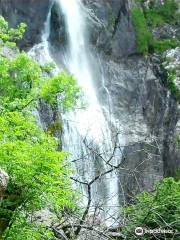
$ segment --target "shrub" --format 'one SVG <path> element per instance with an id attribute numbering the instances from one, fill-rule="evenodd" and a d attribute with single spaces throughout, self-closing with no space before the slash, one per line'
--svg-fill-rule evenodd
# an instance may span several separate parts
<path id="1" fill-rule="evenodd" d="M 176 20 L 176 13 L 178 9 L 178 5 L 175 0 L 165 0 L 163 5 L 162 3 L 159 7 L 158 6 L 156 10 L 159 15 L 164 19 L 164 22 L 171 23 L 175 22 Z"/>
<path id="2" fill-rule="evenodd" d="M 0 45 L 4 45 L 5 44 L 9 46 L 14 46 L 16 45 L 15 42 L 16 41 L 21 39 L 24 33 L 26 28 L 26 24 L 22 23 L 19 25 L 17 29 L 9 28 L 9 26 L 7 22 L 1 15 L 0 18 L 0 38 L 2 41 L 2 43 Z"/>
<path id="3" fill-rule="evenodd" d="M 145 10 L 145 15 L 147 23 L 148 26 L 153 28 L 163 24 L 164 22 L 164 20 L 162 16 L 154 9 L 147 9 L 149 10 Z"/>
<path id="4" fill-rule="evenodd" d="M 179 18 L 179 14 L 177 12 L 178 7 L 177 3 L 173 0 L 167 0 L 162 4 L 156 5 L 152 1 L 151 7 L 148 8 L 144 7 L 142 11 L 141 8 L 134 8 L 132 11 L 132 19 L 136 34 L 136 39 L 138 52 L 142 54 L 147 54 L 149 50 L 150 51 L 161 53 L 166 50 L 172 48 L 178 47 L 180 43 L 178 39 L 173 39 L 157 40 L 153 39 L 151 32 L 154 28 L 163 24 L 167 23 L 171 24 L 175 24 L 178 18 Z M 144 4 L 144 0 L 139 0 L 140 4 Z"/>
<path id="5" fill-rule="evenodd" d="M 22 99 L 26 98 L 28 94 L 30 94 L 31 90 L 36 88 L 41 81 L 42 75 L 41 69 L 40 68 L 38 64 L 30 58 L 27 54 L 23 53 L 18 53 L 16 57 L 13 59 L 9 59 L 5 57 L 1 56 L 0 57 L 0 81 L 1 83 L 0 88 L 0 92 L 1 92 L 0 96 L 7 99 L 11 102 L 16 99 Z"/>
<path id="6" fill-rule="evenodd" d="M 72 106 L 76 105 L 77 100 L 79 99 L 80 89 L 77 85 L 76 82 L 75 78 L 72 76 L 70 76 L 64 72 L 48 80 L 43 84 L 40 95 L 43 99 L 45 99 L 48 103 L 53 105 L 57 103 L 57 95 L 60 100 L 60 101 L 62 108 L 67 110 L 68 109 L 72 108 Z"/>
<path id="7" fill-rule="evenodd" d="M 165 0 L 163 4 L 160 4 L 156 6 L 155 4 L 151 4 L 153 5 L 149 8 L 146 8 L 144 11 L 148 26 L 153 27 L 155 27 L 163 24 L 164 23 L 168 23 L 172 24 L 172 23 L 176 22 L 176 11 L 178 10 L 178 6 L 176 2 L 173 0 Z"/>
<path id="8" fill-rule="evenodd" d="M 174 239 L 178 240 L 180 238 L 176 235 L 180 230 L 180 181 L 176 181 L 172 178 L 165 178 L 162 182 L 157 184 L 155 191 L 151 193 L 147 192 L 142 193 L 135 198 L 135 203 L 126 208 L 125 209 L 126 218 L 126 222 L 123 228 L 123 232 L 127 239 L 139 239 L 134 233 L 135 227 L 142 227 L 148 229 L 159 229 L 157 228 L 166 229 L 171 229 L 175 233 L 174 236 L 171 234 L 167 235 L 161 234 L 157 235 L 158 239 Z M 145 234 L 142 239 L 154 239 L 154 235 Z"/>
<path id="9" fill-rule="evenodd" d="M 177 47 L 178 45 L 179 47 L 180 42 L 178 40 L 174 39 L 166 39 L 162 40 L 154 40 L 153 43 L 153 48 L 155 52 L 161 53 L 169 49 L 172 49 Z"/>
<path id="10" fill-rule="evenodd" d="M 72 76 L 62 73 L 54 77 L 44 77 L 42 68 L 26 54 L 17 50 L 16 56 L 11 59 L 0 55 L 0 106 L 1 110 L 0 115 L 0 167 L 8 173 L 9 177 L 8 187 L 1 200 L 0 211 L 0 238 L 8 240 L 25 240 L 34 239 L 38 240 L 45 239 L 49 240 L 53 239 L 53 232 L 42 224 L 38 224 L 32 221 L 33 212 L 46 208 L 50 209 L 54 213 L 62 214 L 65 209 L 74 209 L 75 203 L 75 197 L 71 187 L 71 183 L 68 176 L 71 172 L 69 164 L 65 160 L 68 154 L 62 151 L 58 151 L 58 140 L 43 131 L 42 127 L 38 125 L 37 120 L 33 116 L 32 110 L 35 108 L 32 102 L 38 103 L 39 99 L 43 98 L 52 104 L 56 104 L 58 92 L 64 95 L 59 100 L 65 110 L 73 107 L 77 100 L 80 89 L 77 85 L 75 80 Z M 3 42 L 3 45 L 9 45 L 10 42 L 21 38 L 24 29 L 22 24 L 18 29 L 9 29 L 6 21 L 0 17 L 0 38 Z M 46 73 L 51 70 L 52 64 L 45 67 Z"/>
<path id="11" fill-rule="evenodd" d="M 146 20 L 143 13 L 141 9 L 135 8 L 132 11 L 132 19 L 136 34 L 136 38 L 137 48 L 139 53 L 144 54 L 148 53 L 148 49 L 150 44 L 152 40 L 152 36 L 148 29 L 148 27 L 146 23 Z"/>
<path id="12" fill-rule="evenodd" d="M 26 217 L 25 214 L 21 213 L 18 213 L 15 218 L 12 227 L 7 231 L 5 236 L 4 239 L 9 240 L 51 240 L 56 240 L 52 231 L 46 227 L 42 225 L 28 222 Z M 20 230 L 21 228 L 21 232 Z"/>

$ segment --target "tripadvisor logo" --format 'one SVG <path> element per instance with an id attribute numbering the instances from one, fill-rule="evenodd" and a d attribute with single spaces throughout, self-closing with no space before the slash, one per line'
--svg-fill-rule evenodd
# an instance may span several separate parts
<path id="1" fill-rule="evenodd" d="M 137 227 L 135 230 L 135 234 L 138 236 L 140 236 L 144 235 L 144 231 L 142 227 Z"/>
<path id="2" fill-rule="evenodd" d="M 178 232 L 177 230 L 167 229 L 163 229 L 159 228 L 155 229 L 149 229 L 140 227 L 136 227 L 135 230 L 135 234 L 138 236 L 143 236 L 145 234 L 154 234 L 152 235 L 157 234 L 173 234 Z"/>

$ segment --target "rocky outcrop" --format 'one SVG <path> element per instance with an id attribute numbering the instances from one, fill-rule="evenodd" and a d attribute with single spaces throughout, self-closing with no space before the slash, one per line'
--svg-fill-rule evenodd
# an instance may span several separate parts
<path id="1" fill-rule="evenodd" d="M 83 0 L 86 7 L 84 10 L 87 14 L 88 21 L 89 35 L 90 40 L 91 44 L 95 45 L 98 50 L 103 52 L 112 57 L 113 59 L 118 60 L 119 58 L 127 56 L 136 53 L 135 34 L 131 21 L 131 17 L 129 13 L 129 6 L 128 1 L 124 0 L 97 0 L 93 1 L 89 0 Z M 52 6 L 51 19 L 51 30 L 50 39 L 52 43 L 56 45 L 56 47 L 60 46 L 66 49 L 67 43 L 67 33 L 65 28 L 65 24 L 63 14 L 59 12 L 59 8 L 56 3 Z"/>
<path id="2" fill-rule="evenodd" d="M 31 48 L 32 46 L 40 41 L 41 36 L 45 20 L 47 16 L 48 11 L 51 0 L 30 0 L 26 1 L 22 0 L 0 0 L 0 15 L 3 15 L 8 21 L 11 27 L 16 27 L 19 23 L 23 22 L 27 24 L 27 31 L 26 31 L 24 39 L 19 43 L 20 47 L 27 49 Z"/>
<path id="3" fill-rule="evenodd" d="M 154 29 L 152 33 L 154 38 L 157 39 L 171 39 L 180 38 L 180 28 L 177 26 L 175 25 L 165 24 L 162 26 L 158 27 Z"/>
<path id="4" fill-rule="evenodd" d="M 90 31 L 91 33 L 90 38 L 93 45 L 95 45 L 98 50 L 101 51 L 117 61 L 119 58 L 126 57 L 135 53 L 136 52 L 135 33 L 132 25 L 130 12 L 129 11 L 129 4 L 127 0 L 97 0 L 93 1 L 89 0 L 84 0 L 84 1 L 89 13 L 89 17 Z"/>
<path id="5" fill-rule="evenodd" d="M 180 92 L 180 67 L 179 69 L 180 62 L 180 47 L 176 47 L 178 48 L 168 50 L 165 52 L 163 56 L 164 62 L 162 63 L 164 67 L 167 71 L 169 74 L 169 76 L 172 72 L 174 75 L 175 80 L 174 78 L 174 80 L 176 85 Z"/>
<path id="6" fill-rule="evenodd" d="M 175 174 L 176 169 L 179 164 L 180 155 L 176 145 L 175 137 L 176 139 L 176 125 L 179 117 L 178 104 L 176 100 L 166 87 L 162 83 L 162 79 L 157 77 L 153 71 L 154 66 L 150 59 L 137 56 L 133 56 L 123 61 L 116 63 L 111 60 L 105 59 L 103 65 L 106 78 L 106 86 L 111 97 L 111 101 L 112 110 L 118 122 L 116 130 L 119 132 L 123 153 L 122 170 L 119 170 L 120 192 L 127 195 L 127 198 L 132 197 L 132 194 L 145 189 L 153 189 L 155 182 L 159 181 L 164 176 Z M 101 95 L 106 96 L 105 92 L 101 91 Z"/>
<path id="7" fill-rule="evenodd" d="M 58 139 L 61 139 L 62 133 L 62 120 L 60 115 L 56 106 L 52 107 L 46 103 L 42 100 L 40 100 L 39 103 L 38 107 L 38 111 L 41 122 L 43 129 L 51 135 Z M 61 142 L 60 140 L 59 143 L 59 149 L 62 149 Z"/>
<path id="8" fill-rule="evenodd" d="M 2 198 L 4 194 L 5 190 L 6 191 L 8 184 L 9 181 L 9 177 L 7 173 L 1 169 L 0 170 L 0 198 Z"/>
<path id="9" fill-rule="evenodd" d="M 125 141 L 124 154 L 124 158 L 122 165 L 123 170 L 119 171 L 120 191 L 121 194 L 120 199 L 121 202 L 125 194 L 126 199 L 130 200 L 134 194 L 146 189 L 152 190 L 156 182 L 160 180 L 164 176 L 174 176 L 180 164 L 180 152 L 177 146 L 177 137 L 180 131 L 175 129 L 179 118 L 179 109 L 177 100 L 164 85 L 164 78 L 163 73 L 157 75 L 154 71 L 155 65 L 150 60 L 139 56 L 133 56 L 115 63 L 111 60 L 107 60 L 103 67 L 106 76 L 108 76 L 106 85 L 110 92 L 114 113 L 119 121 L 121 137 Z M 162 64 L 159 62 L 158 68 Z"/>
<path id="10" fill-rule="evenodd" d="M 180 152 L 177 145 L 177 137 L 179 133 L 178 121 L 179 117 L 179 105 L 177 99 L 165 85 L 167 75 L 161 67 L 161 61 L 158 55 L 154 54 L 153 56 L 147 57 L 139 56 L 136 52 L 136 47 L 135 36 L 131 21 L 130 8 L 134 5 L 133 1 L 122 1 L 89 1 L 85 1 L 90 12 L 90 17 L 92 26 L 91 33 L 91 42 L 96 51 L 101 55 L 101 72 L 105 77 L 105 83 L 104 88 L 100 87 L 99 92 L 100 98 L 103 104 L 107 105 L 110 96 L 110 103 L 112 111 L 117 120 L 117 126 L 116 131 L 120 131 L 120 136 L 123 152 L 122 170 L 119 172 L 120 192 L 130 198 L 134 194 L 145 189 L 153 189 L 155 182 L 159 181 L 163 176 L 171 176 L 175 175 L 177 168 L 180 167 Z M 171 37 L 175 35 L 179 37 L 179 28 L 165 24 L 162 29 L 157 29 L 154 32 L 157 38 L 167 38 L 167 28 L 172 30 Z M 116 23 L 112 28 L 108 28 L 108 18 L 110 15 L 109 10 L 110 8 Z M 172 49 L 171 55 L 173 55 L 171 65 L 176 65 L 178 56 Z M 126 41 L 122 41 L 125 35 Z M 111 35 L 114 30 L 115 35 Z"/>
<path id="11" fill-rule="evenodd" d="M 51 23 L 50 42 L 55 46 L 58 48 L 60 45 L 62 50 L 63 49 L 65 49 L 67 45 L 67 33 L 65 25 L 65 20 L 62 11 L 60 11 L 59 6 L 56 2 L 52 5 L 51 16 Z"/>

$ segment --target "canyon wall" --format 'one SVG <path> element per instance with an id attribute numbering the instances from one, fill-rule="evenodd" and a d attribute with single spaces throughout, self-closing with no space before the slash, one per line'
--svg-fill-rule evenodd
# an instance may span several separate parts
<path id="1" fill-rule="evenodd" d="M 84 0 L 85 8 L 87 12 L 91 49 L 100 59 L 101 65 L 100 74 L 104 74 L 105 78 L 104 84 L 106 88 L 102 87 L 102 83 L 97 80 L 97 92 L 100 97 L 102 105 L 107 105 L 107 95 L 104 89 L 108 89 L 111 100 L 111 110 L 117 121 L 117 127 L 113 131 L 119 131 L 124 140 L 122 167 L 119 171 L 120 191 L 130 198 L 132 194 L 145 189 L 153 189 L 154 183 L 164 176 L 173 176 L 180 165 L 180 152 L 177 145 L 177 138 L 180 134 L 179 113 L 179 105 L 175 97 L 164 84 L 165 73 L 162 71 L 160 59 L 158 54 L 151 54 L 147 56 L 143 56 L 138 53 L 136 43 L 136 34 L 132 23 L 131 12 L 134 2 L 126 0 Z M 9 22 L 12 27 L 21 22 L 26 22 L 28 26 L 25 38 L 20 44 L 21 48 L 28 49 L 40 41 L 41 34 L 51 1 L 49 0 L 31 0 L 27 1 L 19 0 L 0 0 L 0 12 Z M 63 15 L 58 14 L 55 7 L 52 7 L 51 20 L 51 34 L 50 38 L 52 50 L 62 49 L 66 47 L 66 36 Z"/>

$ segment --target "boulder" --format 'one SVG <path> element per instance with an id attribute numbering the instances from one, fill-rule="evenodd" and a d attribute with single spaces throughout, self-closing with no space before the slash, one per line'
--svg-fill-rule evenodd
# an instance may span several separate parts
<path id="1" fill-rule="evenodd" d="M 9 177 L 7 173 L 1 169 L 0 170 L 0 197 L 2 197 L 4 193 L 7 188 L 9 180 Z"/>

